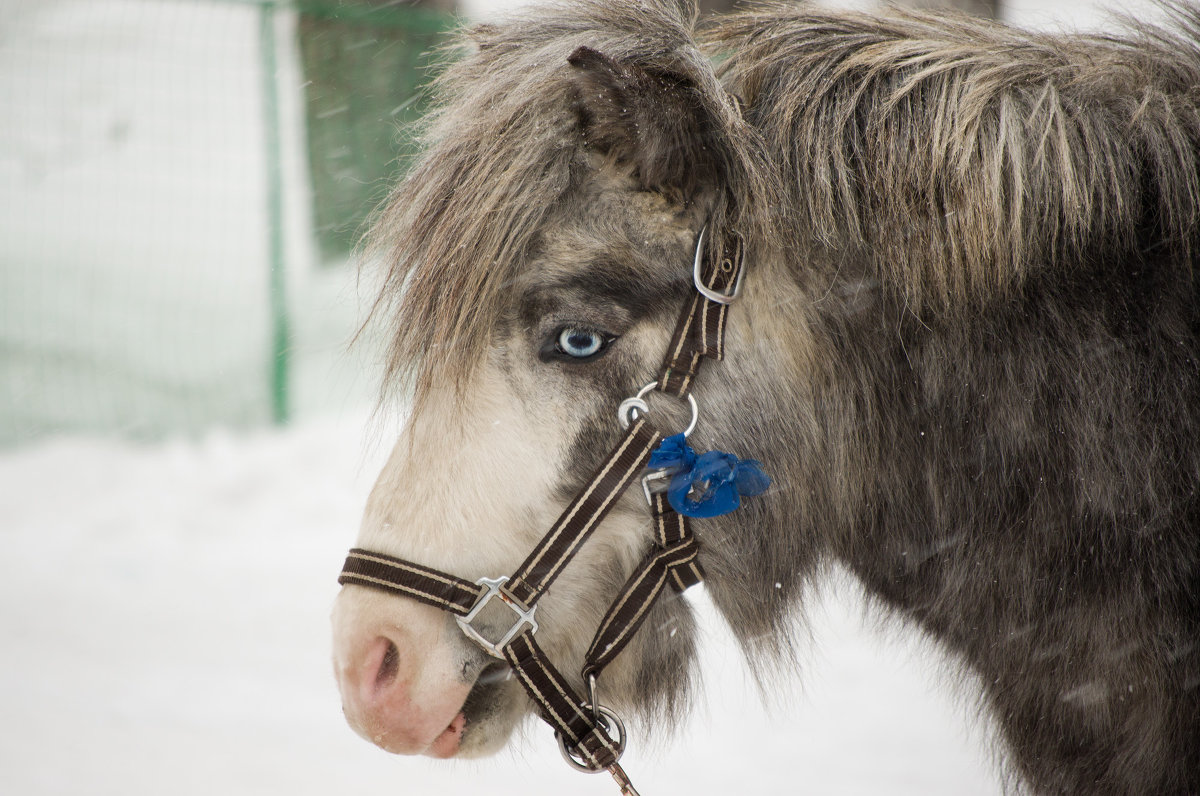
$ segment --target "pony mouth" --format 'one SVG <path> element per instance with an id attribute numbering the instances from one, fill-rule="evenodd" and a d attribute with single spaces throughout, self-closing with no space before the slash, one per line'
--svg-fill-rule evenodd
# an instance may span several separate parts
<path id="1" fill-rule="evenodd" d="M 505 684 L 513 678 L 512 670 L 506 662 L 494 661 L 483 668 L 465 699 L 461 709 L 425 753 L 431 756 L 441 758 L 451 757 L 463 752 L 465 756 L 472 756 L 471 749 L 476 746 L 475 729 L 502 712 L 502 694 Z"/>
<path id="2" fill-rule="evenodd" d="M 505 684 L 514 677 L 511 668 L 506 662 L 494 661 L 486 665 L 481 671 L 463 704 L 462 712 L 469 722 L 477 722 L 498 711 L 501 692 Z"/>

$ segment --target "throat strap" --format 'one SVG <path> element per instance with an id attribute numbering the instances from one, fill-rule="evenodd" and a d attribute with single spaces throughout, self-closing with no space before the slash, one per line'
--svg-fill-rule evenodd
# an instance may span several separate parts
<path id="1" fill-rule="evenodd" d="M 669 584 L 679 592 L 701 581 L 703 573 L 697 560 L 699 545 L 691 530 L 687 517 L 678 513 L 670 506 L 664 493 L 653 495 L 651 509 L 655 519 L 656 533 L 655 547 L 628 581 L 607 612 L 585 656 L 584 677 L 596 676 L 621 652 L 641 626 L 664 588 Z"/>

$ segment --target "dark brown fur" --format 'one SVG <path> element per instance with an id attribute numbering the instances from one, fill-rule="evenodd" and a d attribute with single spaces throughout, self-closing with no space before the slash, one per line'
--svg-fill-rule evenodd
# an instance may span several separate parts
<path id="1" fill-rule="evenodd" d="M 921 626 L 977 674 L 1020 779 L 1037 793 L 1200 794 L 1200 300 L 1194 276 L 1200 228 L 1200 11 L 1171 6 L 1172 30 L 1136 27 L 1124 37 L 1050 36 L 959 17 L 893 12 L 878 17 L 774 5 L 721 21 L 703 36 L 722 85 L 693 39 L 689 9 L 612 0 L 541 9 L 522 22 L 478 32 L 476 49 L 441 79 L 444 107 L 429 129 L 429 154 L 381 218 L 376 245 L 392 266 L 381 308 L 402 295 L 391 362 L 394 375 L 416 362 L 418 391 L 444 378 L 466 383 L 505 319 L 518 317 L 537 277 L 522 270 L 563 202 L 601 160 L 678 207 L 746 233 L 753 283 L 730 328 L 730 359 L 706 369 L 695 389 L 706 407 L 702 442 L 756 456 L 776 474 L 775 492 L 701 528 L 711 594 L 752 652 L 787 634 L 788 617 L 807 580 L 833 560 L 850 568 L 880 604 Z M 642 681 L 648 699 L 676 687 L 653 674 L 658 642 L 650 641 Z M 676 302 L 685 250 L 651 280 Z M 579 458 L 593 457 L 612 432 L 582 434 Z M 612 384 L 617 397 L 638 384 Z"/>

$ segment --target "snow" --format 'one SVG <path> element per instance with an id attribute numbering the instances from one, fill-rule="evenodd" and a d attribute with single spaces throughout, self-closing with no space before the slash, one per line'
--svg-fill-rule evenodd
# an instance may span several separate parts
<path id="1" fill-rule="evenodd" d="M 390 756 L 355 736 L 342 719 L 330 666 L 328 615 L 344 550 L 352 544 L 364 497 L 388 447 L 367 432 L 366 413 L 349 414 L 240 436 L 216 430 L 197 440 L 174 439 L 149 446 L 81 436 L 60 438 L 0 453 L 0 639 L 0 794 L 60 794 L 330 794 L 362 787 L 409 794 L 475 794 L 481 786 L 540 794 L 616 794 L 610 778 L 584 776 L 565 767 L 547 727 L 533 722 L 511 752 L 480 761 L 452 762 Z M 1002 791 L 983 725 L 972 717 L 970 690 L 938 684 L 952 664 L 910 632 L 878 633 L 844 580 L 814 609 L 814 642 L 792 684 L 761 700 L 724 629 L 698 596 L 705 622 L 704 696 L 681 736 L 672 742 L 646 738 L 647 727 L 637 727 L 625 767 L 643 794 L 724 794 L 748 788 L 814 794 L 988 794 Z"/>

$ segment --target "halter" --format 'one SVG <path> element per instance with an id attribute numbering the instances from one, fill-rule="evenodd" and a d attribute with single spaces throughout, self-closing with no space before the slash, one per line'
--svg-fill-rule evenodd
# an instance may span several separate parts
<path id="1" fill-rule="evenodd" d="M 654 524 L 654 538 L 649 551 L 609 608 L 586 653 L 582 674 L 588 693 L 582 698 L 548 659 L 535 640 L 537 602 L 629 486 L 642 473 L 663 436 L 647 419 L 649 409 L 643 397 L 653 389 L 688 401 L 693 416 L 684 436 L 695 427 L 699 411 L 690 390 L 703 358 L 722 359 L 727 308 L 739 297 L 743 275 L 743 239 L 732 233 L 716 260 L 704 263 L 706 227 L 698 235 L 693 268 L 694 292 L 683 309 L 658 377 L 620 405 L 617 416 L 626 433 L 518 569 L 512 575 L 470 581 L 394 557 L 361 549 L 350 550 L 338 583 L 361 585 L 405 596 L 453 613 L 463 633 L 490 655 L 506 661 L 545 721 L 554 728 L 564 759 L 575 768 L 587 772 L 610 771 L 626 796 L 638 795 L 619 763 L 628 738 L 620 717 L 597 700 L 596 685 L 602 670 L 625 648 L 668 583 L 678 593 L 704 578 L 697 556 L 700 549 L 687 517 L 673 509 L 665 493 L 670 470 L 652 470 L 643 474 L 642 485 Z M 498 634 L 496 616 L 507 614 L 507 623 Z M 480 628 L 481 615 L 487 608 L 490 621 Z"/>

